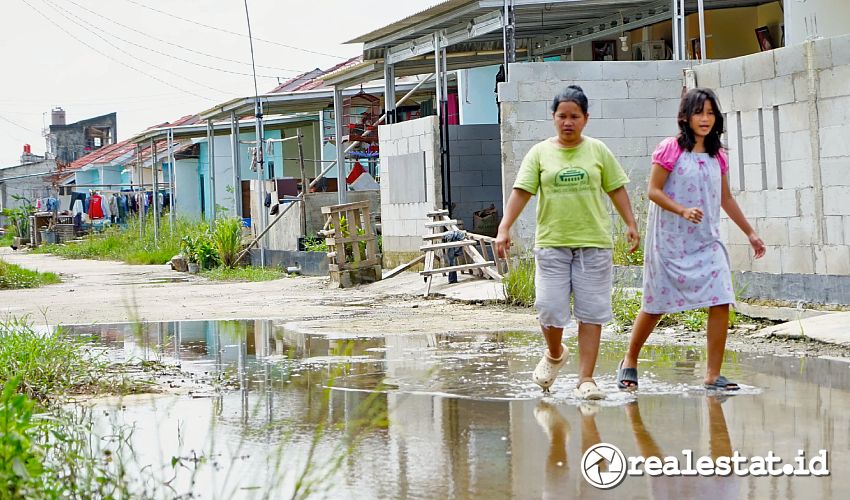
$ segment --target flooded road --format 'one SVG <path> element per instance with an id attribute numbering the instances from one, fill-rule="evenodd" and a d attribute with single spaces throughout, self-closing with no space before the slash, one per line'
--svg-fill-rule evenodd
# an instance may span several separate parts
<path id="1" fill-rule="evenodd" d="M 603 340 L 596 379 L 609 396 L 598 404 L 581 403 L 572 395 L 578 358 L 574 337 L 568 341 L 572 356 L 547 399 L 529 379 L 543 347 L 540 335 L 528 333 L 352 336 L 304 335 L 266 321 L 185 322 L 71 327 L 74 332 L 92 334 L 119 359 L 177 362 L 185 372 L 224 380 L 221 388 L 179 395 L 141 395 L 98 404 L 96 414 L 105 433 L 109 422 L 134 426 L 129 470 L 143 468 L 169 484 L 168 495 L 191 492 L 203 498 L 290 497 L 294 491 L 335 498 L 596 498 L 850 498 L 850 364 L 847 360 L 785 357 L 728 352 L 723 373 L 743 386 L 737 395 L 716 397 L 702 389 L 704 352 L 698 347 L 647 345 L 641 361 L 639 394 L 617 392 L 613 375 L 626 343 Z M 810 457 L 827 449 L 830 477 L 628 477 L 613 491 L 595 489 L 582 478 L 581 456 L 587 448 L 599 442 L 613 444 L 627 456 L 682 456 L 682 450 L 693 450 L 693 456 L 766 456 L 769 451 L 791 463 L 801 449 Z"/>

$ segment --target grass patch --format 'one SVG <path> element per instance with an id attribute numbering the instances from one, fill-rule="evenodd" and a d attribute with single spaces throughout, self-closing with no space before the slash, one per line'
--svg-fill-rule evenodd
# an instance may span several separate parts
<path id="1" fill-rule="evenodd" d="M 2 247 L 11 246 L 14 236 L 11 232 L 7 231 L 2 235 L 0 235 L 0 247 Z"/>
<path id="2" fill-rule="evenodd" d="M 507 302 L 513 305 L 528 307 L 533 306 L 535 299 L 535 262 L 533 257 L 529 254 L 519 258 L 511 268 L 506 276 L 504 276 L 502 281 Z"/>
<path id="3" fill-rule="evenodd" d="M 211 280 L 220 281 L 232 281 L 255 282 L 275 280 L 287 275 L 282 269 L 275 267 L 265 267 L 265 268 L 249 266 L 250 267 L 237 267 L 233 268 L 221 267 L 203 271 L 201 275 Z"/>
<path id="4" fill-rule="evenodd" d="M 53 284 L 61 282 L 60 278 L 54 273 L 43 273 L 26 269 L 14 264 L 0 260 L 0 290 L 5 289 L 16 289 L 33 288 L 49 284 Z"/>
<path id="5" fill-rule="evenodd" d="M 33 251 L 39 253 L 49 253 L 72 259 L 116 260 L 131 264 L 164 264 L 181 251 L 181 238 L 186 235 L 198 235 L 207 230 L 206 223 L 177 219 L 173 232 L 168 217 L 162 219 L 158 240 L 154 239 L 153 220 L 149 215 L 144 226 L 144 233 L 141 232 L 138 219 L 132 219 L 125 230 L 113 225 L 101 233 L 90 234 L 78 242 L 54 245 L 41 245 Z"/>

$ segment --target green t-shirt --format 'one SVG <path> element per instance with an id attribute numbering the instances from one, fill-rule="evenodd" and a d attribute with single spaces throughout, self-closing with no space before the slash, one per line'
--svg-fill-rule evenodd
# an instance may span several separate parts
<path id="1" fill-rule="evenodd" d="M 549 139 L 534 145 L 524 158 L 513 187 L 538 195 L 536 221 L 536 247 L 585 247 L 612 248 L 611 221 L 603 195 L 630 182 L 618 161 L 604 143 L 596 139 L 585 136 L 578 146 L 571 148 L 562 147 Z"/>

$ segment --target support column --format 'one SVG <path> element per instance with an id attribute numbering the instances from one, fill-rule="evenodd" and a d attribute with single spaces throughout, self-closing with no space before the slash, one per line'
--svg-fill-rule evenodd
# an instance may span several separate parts
<path id="1" fill-rule="evenodd" d="M 385 110 L 386 115 L 385 122 L 387 124 L 395 123 L 397 119 L 395 111 L 396 107 L 395 102 L 395 77 L 394 66 L 391 64 L 385 64 L 384 69 L 384 78 L 385 88 L 384 92 Z"/>
<path id="2" fill-rule="evenodd" d="M 157 162 L 158 160 L 155 139 L 150 139 L 151 157 L 151 168 L 152 174 L 153 192 L 151 204 L 153 208 L 154 242 L 158 242 L 159 234 L 159 222 L 160 209 L 158 201 L 159 195 L 158 171 Z"/>
<path id="3" fill-rule="evenodd" d="M 209 220 L 210 228 L 214 229 L 216 214 L 215 176 L 215 161 L 214 138 L 215 140 L 214 125 L 212 119 L 208 119 L 207 124 L 208 152 L 208 171 L 210 195 L 209 198 L 210 210 L 211 216 Z"/>
<path id="4" fill-rule="evenodd" d="M 338 178 L 338 204 L 347 203 L 347 194 L 345 158 L 345 153 L 342 140 L 343 136 L 343 129 L 342 125 L 343 115 L 343 102 L 342 89 L 338 86 L 334 86 L 334 101 L 333 99 L 334 109 L 335 133 L 336 145 Z"/>
<path id="5" fill-rule="evenodd" d="M 176 222 L 176 169 L 176 163 L 174 151 L 175 147 L 173 129 L 168 129 L 168 156 L 169 168 L 170 206 L 170 234 L 173 235 Z"/>
<path id="6" fill-rule="evenodd" d="M 240 152 L 238 119 L 235 112 L 231 112 L 231 141 L 232 159 L 234 186 L 234 206 L 235 216 L 239 218 L 243 218 L 242 207 L 241 170 L 240 160 L 241 158 Z"/>
<path id="7" fill-rule="evenodd" d="M 687 54 L 687 43 L 686 14 L 686 7 L 685 0 L 680 0 L 680 16 L 679 20 L 680 24 L 680 35 L 679 39 L 680 45 L 680 52 L 682 56 L 682 60 L 688 59 Z"/>
<path id="8" fill-rule="evenodd" d="M 672 35 L 672 42 L 673 60 L 682 60 L 679 51 L 679 26 L 678 22 L 679 0 L 672 0 L 672 15 L 671 19 Z"/>
<path id="9" fill-rule="evenodd" d="M 706 56 L 707 52 L 705 30 L 705 21 L 704 0 L 698 0 L 698 7 L 699 29 L 700 49 L 701 51 L 699 56 L 702 64 L 704 63 L 707 57 Z"/>

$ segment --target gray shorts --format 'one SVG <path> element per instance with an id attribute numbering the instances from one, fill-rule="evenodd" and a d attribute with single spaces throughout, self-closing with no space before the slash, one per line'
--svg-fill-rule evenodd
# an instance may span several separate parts
<path id="1" fill-rule="evenodd" d="M 611 302 L 613 266 L 611 249 L 597 248 L 546 247 L 535 249 L 535 287 L 536 295 L 535 306 L 540 324 L 545 327 L 565 328 L 570 322 L 570 295 L 574 297 L 573 306 L 575 318 L 582 323 L 603 325 L 612 319 L 612 307 Z"/>

